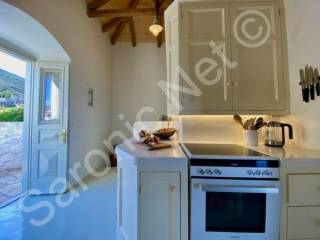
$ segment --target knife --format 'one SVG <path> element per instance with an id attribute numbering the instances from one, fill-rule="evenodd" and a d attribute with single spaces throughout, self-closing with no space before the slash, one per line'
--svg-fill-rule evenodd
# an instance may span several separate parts
<path id="1" fill-rule="evenodd" d="M 314 71 L 314 79 L 317 95 L 318 96 L 320 96 L 320 83 L 319 72 L 318 68 L 315 68 Z"/>
<path id="2" fill-rule="evenodd" d="M 308 82 L 309 74 L 309 68 L 307 64 L 305 67 L 303 82 L 303 98 L 306 103 L 310 102 L 309 101 L 309 97 L 310 93 L 309 88 L 309 80 Z"/>
<path id="3" fill-rule="evenodd" d="M 306 102 L 305 95 L 305 74 L 303 69 L 300 69 L 300 83 L 302 94 L 303 101 Z"/>
<path id="4" fill-rule="evenodd" d="M 310 92 L 310 96 L 311 100 L 315 100 L 315 87 L 314 76 L 314 72 L 313 67 L 309 67 L 309 74 L 308 81 Z"/>

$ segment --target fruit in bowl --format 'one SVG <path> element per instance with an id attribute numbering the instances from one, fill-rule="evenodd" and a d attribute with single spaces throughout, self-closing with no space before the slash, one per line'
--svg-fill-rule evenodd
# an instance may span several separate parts
<path id="1" fill-rule="evenodd" d="M 159 138 L 163 140 L 169 140 L 177 131 L 177 129 L 173 128 L 161 128 L 163 129 L 159 129 L 152 134 Z"/>
<path id="2" fill-rule="evenodd" d="M 156 136 L 145 130 L 141 130 L 139 134 L 140 140 L 140 142 L 148 145 L 151 146 L 155 145 L 159 143 L 159 138 Z"/>

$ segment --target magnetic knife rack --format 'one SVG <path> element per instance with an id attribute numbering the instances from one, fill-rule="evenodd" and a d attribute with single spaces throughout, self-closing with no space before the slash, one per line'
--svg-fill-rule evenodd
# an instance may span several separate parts
<path id="1" fill-rule="evenodd" d="M 303 101 L 307 103 L 311 100 L 315 100 L 316 96 L 320 96 L 320 79 L 319 72 L 318 68 L 314 68 L 310 66 L 305 66 L 305 69 L 300 69 L 300 84 L 302 92 Z"/>

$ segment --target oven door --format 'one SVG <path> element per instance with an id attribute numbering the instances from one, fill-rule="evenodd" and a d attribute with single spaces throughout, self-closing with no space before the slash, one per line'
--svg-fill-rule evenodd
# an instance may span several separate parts
<path id="1" fill-rule="evenodd" d="M 252 240 L 279 240 L 280 230 L 280 183 L 276 181 L 234 180 L 200 179 L 192 179 L 191 210 L 191 240 L 210 240 L 214 239 L 223 240 L 239 239 Z"/>

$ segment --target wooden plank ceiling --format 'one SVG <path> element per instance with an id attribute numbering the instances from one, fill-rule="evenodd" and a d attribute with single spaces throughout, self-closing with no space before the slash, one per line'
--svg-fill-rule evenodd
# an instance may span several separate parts
<path id="1" fill-rule="evenodd" d="M 118 41 L 123 42 L 131 42 L 133 47 L 140 42 L 153 42 L 157 43 L 158 47 L 161 47 L 165 33 L 161 33 L 158 37 L 154 37 L 149 30 L 149 26 L 153 23 L 153 18 L 156 14 L 156 3 L 159 7 L 159 22 L 163 27 L 163 11 L 169 6 L 173 0 L 87 0 L 88 12 L 88 16 L 92 18 L 99 18 L 101 22 L 103 32 L 109 32 L 111 43 L 114 44 Z"/>

